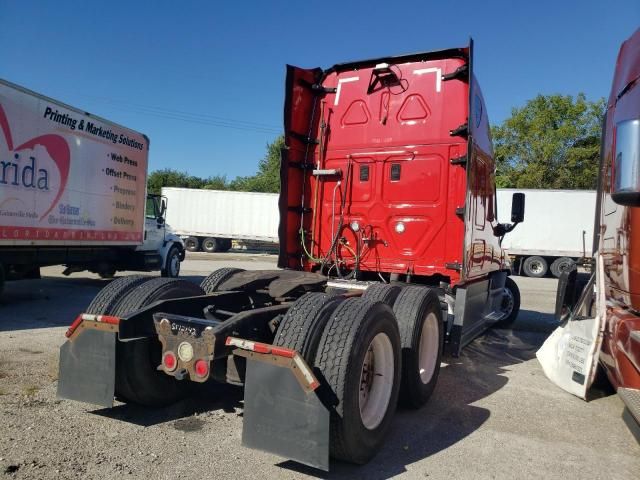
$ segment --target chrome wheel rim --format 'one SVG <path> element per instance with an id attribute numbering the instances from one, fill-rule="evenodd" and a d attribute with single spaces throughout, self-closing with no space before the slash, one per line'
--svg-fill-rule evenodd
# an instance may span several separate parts
<path id="1" fill-rule="evenodd" d="M 379 333 L 373 339 L 367 349 L 363 362 L 360 379 L 359 404 L 360 416 L 363 424 L 367 429 L 372 430 L 379 426 L 387 412 L 394 382 L 395 361 L 391 341 L 385 333 Z"/>
<path id="2" fill-rule="evenodd" d="M 419 349 L 419 373 L 422 384 L 427 384 L 431 381 L 436 367 L 439 347 L 438 320 L 436 315 L 431 312 L 425 318 L 422 325 Z"/>

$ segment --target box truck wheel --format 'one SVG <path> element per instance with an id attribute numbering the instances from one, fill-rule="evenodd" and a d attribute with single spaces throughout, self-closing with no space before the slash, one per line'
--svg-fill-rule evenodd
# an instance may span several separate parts
<path id="1" fill-rule="evenodd" d="M 374 456 L 384 443 L 395 412 L 400 383 L 401 348 L 397 322 L 390 307 L 380 302 L 371 302 L 363 298 L 348 298 L 341 303 L 333 313 L 323 332 L 314 363 L 320 376 L 324 378 L 339 401 L 331 413 L 330 438 L 330 454 L 335 458 L 363 465 Z"/>
<path id="2" fill-rule="evenodd" d="M 568 257 L 560 257 L 552 262 L 550 268 L 551 274 L 558 279 L 563 272 L 569 272 L 576 268 L 576 262 L 572 259 Z"/>
<path id="3" fill-rule="evenodd" d="M 220 247 L 219 243 L 217 239 L 212 237 L 208 237 L 202 240 L 202 247 L 203 251 L 210 253 L 212 253 L 220 251 Z"/>
<path id="4" fill-rule="evenodd" d="M 402 376 L 400 398 L 402 404 L 411 408 L 418 408 L 425 404 L 433 392 L 437 382 L 441 361 L 444 330 L 441 307 L 439 297 L 433 289 L 417 286 L 411 286 L 403 289 L 397 299 L 393 308 L 398 324 L 401 338 L 402 354 Z"/>
<path id="5" fill-rule="evenodd" d="M 124 342 L 117 342 L 116 359 L 116 391 L 127 401 L 153 407 L 168 405 L 175 402 L 189 394 L 194 384 L 190 382 L 180 382 L 156 369 L 161 362 L 162 346 L 156 336 Z M 203 290 L 197 285 L 188 281 L 171 278 L 154 278 L 129 289 L 114 310 L 113 315 L 122 316 L 148 305 L 158 300 L 183 297 L 204 295 Z"/>
<path id="6" fill-rule="evenodd" d="M 525 259 L 523 263 L 522 270 L 526 276 L 530 277 L 539 278 L 543 277 L 547 274 L 548 266 L 547 261 L 543 257 L 537 256 L 530 256 Z"/>
<path id="7" fill-rule="evenodd" d="M 503 315 L 501 319 L 494 324 L 494 327 L 501 328 L 509 328 L 517 318 L 520 307 L 520 293 L 519 288 L 515 282 L 511 277 L 507 277 L 505 282 L 504 295 L 501 304 Z"/>
<path id="8" fill-rule="evenodd" d="M 225 267 L 216 270 L 210 274 L 201 282 L 200 287 L 208 294 L 218 291 L 221 285 L 232 277 L 237 273 L 246 271 L 244 269 L 229 267 Z"/>
<path id="9" fill-rule="evenodd" d="M 192 252 L 197 252 L 198 251 L 200 247 L 200 243 L 198 238 L 193 236 L 189 236 L 184 239 L 184 243 L 185 247 L 186 250 Z"/>
<path id="10" fill-rule="evenodd" d="M 167 277 L 174 278 L 179 276 L 181 263 L 180 258 L 180 248 L 174 245 L 170 249 L 166 257 L 164 267 L 161 271 L 162 277 Z"/>
<path id="11" fill-rule="evenodd" d="M 295 349 L 309 363 L 313 362 L 323 330 L 331 315 L 345 298 L 340 296 L 333 296 L 318 292 L 310 292 L 302 296 L 293 303 L 278 326 L 274 340 L 274 345 Z"/>
<path id="12" fill-rule="evenodd" d="M 364 291 L 363 297 L 371 301 L 381 301 L 391 307 L 393 307 L 395 301 L 402 290 L 402 286 L 398 285 L 393 285 L 381 283 L 376 283 L 370 286 Z"/>

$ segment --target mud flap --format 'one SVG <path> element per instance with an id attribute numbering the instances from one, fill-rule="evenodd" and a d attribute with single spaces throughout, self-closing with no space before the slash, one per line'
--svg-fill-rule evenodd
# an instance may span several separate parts
<path id="1" fill-rule="evenodd" d="M 268 362 L 248 356 L 245 382 L 244 413 L 242 444 L 247 447 L 265 451 L 294 460 L 303 464 L 327 471 L 329 470 L 329 434 L 330 414 L 318 397 L 315 391 L 304 391 L 292 368 Z"/>
<path id="2" fill-rule="evenodd" d="M 112 407 L 114 398 L 116 358 L 116 333 L 94 329 L 82 329 L 60 347 L 59 373 L 57 393 L 57 397 L 89 403 L 105 407 Z"/>

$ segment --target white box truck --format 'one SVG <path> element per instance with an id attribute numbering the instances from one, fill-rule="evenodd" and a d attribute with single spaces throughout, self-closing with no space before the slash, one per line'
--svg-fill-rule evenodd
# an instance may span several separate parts
<path id="1" fill-rule="evenodd" d="M 161 195 L 167 199 L 169 207 L 167 214 L 167 220 L 174 232 L 183 238 L 186 249 L 190 251 L 222 252 L 231 249 L 231 240 L 253 240 L 267 242 L 278 242 L 279 213 L 278 208 L 278 194 L 266 193 L 222 191 L 215 190 L 163 187 Z"/>
<path id="2" fill-rule="evenodd" d="M 88 270 L 109 278 L 119 270 L 161 271 L 166 276 L 177 276 L 184 253 L 182 240 L 168 230 L 164 218 L 166 203 L 158 196 L 145 197 L 149 140 L 142 134 L 0 79 L 0 290 L 6 280 L 39 277 L 39 267 L 50 265 L 66 265 L 65 273 Z"/>
<path id="3" fill-rule="evenodd" d="M 516 192 L 523 192 L 526 196 L 526 220 L 512 232 L 505 236 L 502 246 L 512 258 L 514 272 L 531 277 L 542 277 L 550 273 L 557 278 L 562 271 L 574 268 L 577 262 L 586 262 L 591 258 L 593 241 L 594 215 L 596 200 L 596 192 L 583 190 L 497 189 L 498 218 L 500 222 L 508 222 L 512 195 Z"/>

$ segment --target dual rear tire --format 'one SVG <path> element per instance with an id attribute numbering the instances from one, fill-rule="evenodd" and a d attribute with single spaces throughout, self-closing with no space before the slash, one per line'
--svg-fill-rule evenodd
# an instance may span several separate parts
<path id="1" fill-rule="evenodd" d="M 157 370 L 162 348 L 156 336 L 124 342 L 116 342 L 116 367 L 115 394 L 118 399 L 147 406 L 158 407 L 174 403 L 189 394 L 190 384 L 184 382 L 180 383 L 173 378 Z M 158 300 L 191 296 L 204 295 L 203 291 L 199 286 L 187 281 L 169 278 L 157 278 L 138 275 L 117 278 L 99 292 L 87 309 L 87 313 L 122 316 L 144 307 Z"/>
<path id="2" fill-rule="evenodd" d="M 432 393 L 439 373 L 443 333 L 439 298 L 434 290 L 426 288 L 377 284 L 370 287 L 361 298 L 347 298 L 319 293 L 306 294 L 295 302 L 279 325 L 274 344 L 297 350 L 314 369 L 318 377 L 323 379 L 334 395 L 334 407 L 331 411 L 330 438 L 331 457 L 359 464 L 368 462 L 383 445 L 399 399 L 402 404 L 412 408 L 422 407 Z"/>

